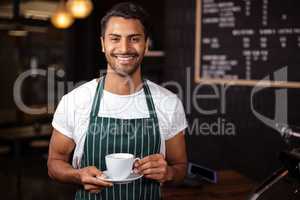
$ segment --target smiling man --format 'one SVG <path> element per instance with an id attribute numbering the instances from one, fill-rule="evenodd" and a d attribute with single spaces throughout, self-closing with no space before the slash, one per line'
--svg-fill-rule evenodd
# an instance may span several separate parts
<path id="1" fill-rule="evenodd" d="M 123 199 L 156 200 L 160 199 L 160 187 L 163 182 L 177 183 L 181 182 L 185 176 L 187 163 L 184 134 L 187 124 L 182 104 L 176 95 L 154 83 L 148 80 L 142 79 L 141 70 L 141 64 L 144 56 L 148 49 L 149 37 L 149 26 L 147 13 L 138 5 L 131 3 L 121 3 L 114 6 L 103 18 L 101 22 L 101 38 L 102 50 L 105 54 L 107 61 L 107 74 L 103 77 L 98 78 L 84 84 L 64 96 L 57 107 L 52 124 L 54 128 L 49 148 L 48 171 L 50 177 L 60 182 L 75 183 L 81 186 L 76 193 L 75 198 L 79 200 L 92 199 Z M 134 173 L 143 174 L 142 178 L 123 184 L 117 184 L 97 178 L 106 170 L 105 161 L 105 156 L 112 153 L 130 153 L 141 159 L 134 164 Z M 68 162 L 74 150 L 72 166 Z"/>

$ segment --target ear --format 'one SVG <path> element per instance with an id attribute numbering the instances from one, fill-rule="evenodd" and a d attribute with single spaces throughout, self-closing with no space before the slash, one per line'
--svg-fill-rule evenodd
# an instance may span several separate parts
<path id="1" fill-rule="evenodd" d="M 101 39 L 102 52 L 105 53 L 104 43 L 104 39 L 101 35 L 100 39 Z"/>
<path id="2" fill-rule="evenodd" d="M 149 50 L 149 46 L 150 42 L 149 36 L 146 40 L 146 47 L 145 52 L 146 54 Z"/>

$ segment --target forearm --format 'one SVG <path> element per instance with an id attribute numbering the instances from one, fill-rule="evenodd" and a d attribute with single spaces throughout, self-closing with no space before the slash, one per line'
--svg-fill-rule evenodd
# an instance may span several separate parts
<path id="1" fill-rule="evenodd" d="M 180 164 L 168 165 L 167 179 L 167 183 L 172 184 L 180 184 L 184 179 L 186 175 L 187 168 L 187 164 L 186 163 L 182 163 Z"/>
<path id="2" fill-rule="evenodd" d="M 74 169 L 68 162 L 61 160 L 56 159 L 52 159 L 48 161 L 48 173 L 51 178 L 57 181 L 65 183 L 70 183 L 81 184 L 79 173 L 79 171 L 78 169 Z"/>

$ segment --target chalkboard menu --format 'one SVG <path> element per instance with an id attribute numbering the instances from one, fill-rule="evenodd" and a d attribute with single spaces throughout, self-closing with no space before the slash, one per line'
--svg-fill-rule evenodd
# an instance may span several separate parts
<path id="1" fill-rule="evenodd" d="M 196 0 L 196 18 L 195 51 L 195 82 L 234 83 L 240 85 L 255 85 L 260 81 L 270 86 L 287 87 L 300 87 L 300 0 Z"/>

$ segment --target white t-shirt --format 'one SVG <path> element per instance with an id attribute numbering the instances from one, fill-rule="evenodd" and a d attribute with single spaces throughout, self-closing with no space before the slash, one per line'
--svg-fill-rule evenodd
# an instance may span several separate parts
<path id="1" fill-rule="evenodd" d="M 55 112 L 52 123 L 52 126 L 57 130 L 74 141 L 76 145 L 73 157 L 73 166 L 78 168 L 83 152 L 85 138 L 89 123 L 90 112 L 98 82 L 94 79 L 82 85 L 81 85 L 62 97 Z M 146 80 L 151 92 L 151 93 L 157 115 L 161 137 L 161 143 L 160 152 L 165 155 L 165 141 L 173 137 L 178 133 L 182 131 L 187 127 L 187 123 L 182 103 L 178 97 L 168 90 L 148 80 Z M 145 118 L 149 118 L 149 112 L 147 107 L 145 94 L 143 89 L 129 95 L 118 95 L 104 90 L 101 100 L 98 116 L 124 119 Z"/>

